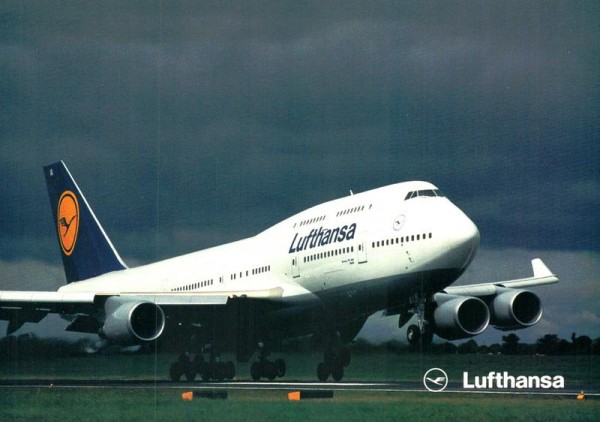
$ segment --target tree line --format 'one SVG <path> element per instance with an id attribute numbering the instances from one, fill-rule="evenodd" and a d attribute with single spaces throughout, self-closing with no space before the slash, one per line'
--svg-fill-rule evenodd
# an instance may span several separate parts
<path id="1" fill-rule="evenodd" d="M 478 344 L 475 339 L 470 339 L 460 343 L 453 342 L 433 343 L 427 346 L 412 346 L 393 340 L 378 345 L 374 345 L 362 340 L 356 341 L 355 348 L 360 351 L 366 351 L 374 349 L 384 349 L 392 352 L 403 353 L 411 353 L 418 352 L 438 354 L 492 354 L 515 355 L 600 355 L 600 338 L 592 339 L 587 335 L 578 336 L 574 332 L 568 340 L 560 338 L 555 334 L 547 334 L 539 338 L 533 343 L 521 343 L 521 339 L 513 332 L 502 336 L 502 343 L 486 344 Z"/>

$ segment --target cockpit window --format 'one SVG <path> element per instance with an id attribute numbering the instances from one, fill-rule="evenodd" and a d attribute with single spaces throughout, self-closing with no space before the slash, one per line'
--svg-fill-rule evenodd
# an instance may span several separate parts
<path id="1" fill-rule="evenodd" d="M 439 189 L 428 189 L 424 190 L 412 191 L 406 195 L 405 200 L 406 200 L 418 197 L 445 197 L 445 195 L 443 195 Z"/>

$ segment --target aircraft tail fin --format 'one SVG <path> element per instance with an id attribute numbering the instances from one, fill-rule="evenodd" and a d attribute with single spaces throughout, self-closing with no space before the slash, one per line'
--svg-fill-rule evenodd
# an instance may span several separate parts
<path id="1" fill-rule="evenodd" d="M 79 281 L 109 272 L 127 268 L 108 237 L 63 161 L 60 161 L 44 167 L 44 172 L 63 262 L 66 275 L 67 283 Z"/>

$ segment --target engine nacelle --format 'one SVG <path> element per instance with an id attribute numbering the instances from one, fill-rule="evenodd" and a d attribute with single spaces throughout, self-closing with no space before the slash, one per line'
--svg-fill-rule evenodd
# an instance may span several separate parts
<path id="1" fill-rule="evenodd" d="M 100 332 L 101 336 L 119 345 L 127 345 L 138 344 L 142 342 L 156 340 L 162 333 L 165 326 L 165 317 L 161 308 L 155 303 L 130 300 L 125 298 L 117 297 L 110 297 L 105 304 L 105 320 Z"/>
<path id="2" fill-rule="evenodd" d="M 434 300 L 438 306 L 434 311 L 433 318 L 435 325 L 435 334 L 445 339 L 452 340 L 470 337 L 477 335 L 484 331 L 488 326 L 490 319 L 490 313 L 488 307 L 481 299 L 474 297 L 449 295 L 442 293 L 434 294 Z"/>
<path id="3" fill-rule="evenodd" d="M 542 309 L 541 302 L 538 296 L 527 290 L 521 290 L 505 288 L 495 297 L 491 305 L 492 315 L 492 324 L 497 328 L 501 330 L 511 330 L 525 328 L 536 324 L 540 319 L 542 315 Z"/>

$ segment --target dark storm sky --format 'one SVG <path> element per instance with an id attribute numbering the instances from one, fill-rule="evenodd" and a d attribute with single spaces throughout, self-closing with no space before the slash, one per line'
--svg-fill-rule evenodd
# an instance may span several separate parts
<path id="1" fill-rule="evenodd" d="M 64 159 L 119 250 L 128 263 L 142 263 L 249 236 L 306 207 L 347 194 L 405 180 L 429 180 L 438 186 L 477 223 L 482 236 L 482 249 L 511 267 L 496 251 L 520 249 L 554 257 L 554 266 L 579 275 L 597 293 L 599 242 L 598 210 L 600 205 L 599 6 L 597 2 L 354 2 L 215 2 L 214 6 L 189 2 L 4 2 L 0 8 L 0 260 L 5 269 L 2 283 L 14 289 L 24 285 L 14 279 L 29 274 L 25 268 L 61 268 L 41 167 L 59 159 Z M 600 321 L 591 303 L 595 329 L 600 333 Z M 528 271 L 529 255 L 525 252 L 519 262 Z M 41 276 L 37 288 L 48 288 L 48 280 Z M 564 256 L 577 256 L 570 269 Z M 575 299 L 568 309 L 581 306 Z M 582 273 L 581 261 L 590 269 Z M 49 283 L 52 290 L 62 280 Z"/>

